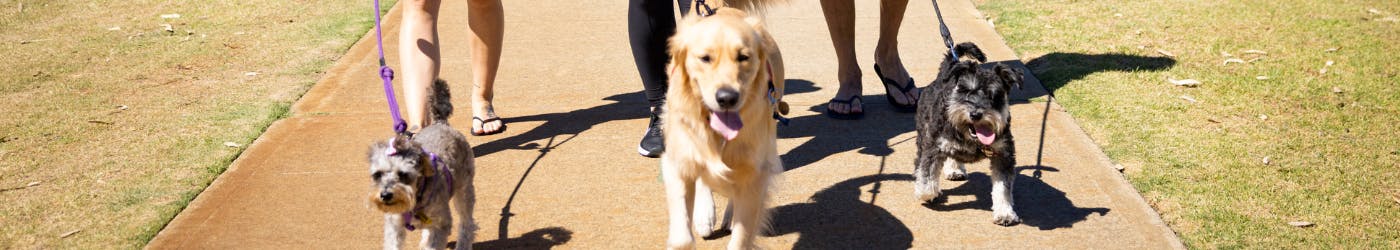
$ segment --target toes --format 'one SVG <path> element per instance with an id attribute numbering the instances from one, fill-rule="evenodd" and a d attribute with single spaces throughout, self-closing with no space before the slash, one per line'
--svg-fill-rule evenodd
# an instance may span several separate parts
<path id="1" fill-rule="evenodd" d="M 828 109 L 838 113 L 846 114 L 850 112 L 851 111 L 842 106 L 845 104 L 837 103 L 832 102 L 834 103 L 829 103 L 828 108 Z"/>
<path id="2" fill-rule="evenodd" d="M 997 225 L 1005 226 L 1009 226 L 1017 224 L 1021 222 L 1021 220 L 1018 215 L 1013 212 L 1009 211 L 995 211 L 994 214 L 993 223 Z"/>

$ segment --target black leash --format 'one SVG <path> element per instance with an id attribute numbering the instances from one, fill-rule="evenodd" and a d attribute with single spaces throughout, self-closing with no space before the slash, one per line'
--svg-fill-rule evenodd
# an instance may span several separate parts
<path id="1" fill-rule="evenodd" d="M 945 45 L 955 61 L 959 58 L 959 57 L 954 49 L 954 43 L 951 35 L 948 28 L 945 23 L 941 14 L 941 11 L 938 4 L 936 0 L 932 0 L 936 15 L 939 22 L 939 26 L 942 38 L 943 38 Z"/>
<path id="2" fill-rule="evenodd" d="M 706 4 L 704 0 L 696 0 L 694 1 L 696 9 L 695 10 L 696 14 L 700 17 L 707 17 L 714 14 L 715 10 Z"/>

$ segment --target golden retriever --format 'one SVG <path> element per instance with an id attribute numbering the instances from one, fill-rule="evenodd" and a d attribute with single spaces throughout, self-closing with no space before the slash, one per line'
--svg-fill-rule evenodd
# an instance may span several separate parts
<path id="1" fill-rule="evenodd" d="M 702 236 L 710 234 L 714 216 L 712 190 L 730 198 L 733 225 L 729 249 L 753 249 L 756 235 L 766 228 L 768 189 L 782 168 L 776 145 L 776 121 L 774 115 L 778 108 L 783 90 L 783 63 L 777 44 L 758 19 L 738 9 L 721 8 L 709 17 L 690 16 L 681 22 L 676 33 L 670 40 L 671 74 L 663 124 L 666 151 L 662 156 L 662 173 L 666 191 L 670 225 L 667 247 L 673 249 L 691 249 L 694 243 L 692 227 Z"/>

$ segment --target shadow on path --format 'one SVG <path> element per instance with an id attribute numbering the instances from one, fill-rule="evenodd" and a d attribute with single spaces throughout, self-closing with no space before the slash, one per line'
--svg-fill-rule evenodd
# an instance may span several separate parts
<path id="1" fill-rule="evenodd" d="M 609 121 L 648 118 L 647 105 L 641 91 L 610 96 L 603 99 L 615 102 L 599 106 L 560 113 L 541 114 L 519 117 L 510 117 L 502 118 L 507 124 L 531 121 L 545 121 L 541 125 L 521 134 L 490 141 L 473 147 L 474 153 L 479 157 L 507 149 L 538 150 L 541 146 L 533 142 L 561 135 L 568 134 L 576 135 L 595 126 Z M 643 131 L 637 131 L 639 141 Z"/>
<path id="2" fill-rule="evenodd" d="M 1107 208 L 1085 208 L 1077 207 L 1067 198 L 1065 193 L 1037 178 L 1021 175 L 1015 181 L 1013 189 L 1015 202 L 1015 209 L 1025 225 L 1036 227 L 1042 230 L 1050 230 L 1060 228 L 1070 228 L 1073 224 L 1085 220 L 1089 215 L 1097 213 L 1100 217 L 1105 215 L 1111 210 Z M 970 172 L 964 182 L 957 187 L 944 190 L 943 196 L 923 205 L 934 211 L 950 211 L 968 209 L 976 209 L 989 211 L 983 219 L 975 222 L 980 223 L 991 223 L 991 199 L 990 195 L 991 181 L 987 173 L 977 172 Z M 965 196 L 970 195 L 976 196 L 973 201 L 951 204 L 946 204 L 948 196 Z M 1044 171 L 1059 172 L 1056 168 L 1043 166 Z M 1031 166 L 1017 167 L 1018 171 L 1031 168 Z"/>
<path id="3" fill-rule="evenodd" d="M 549 227 L 528 232 L 517 238 L 501 239 L 474 243 L 472 245 L 474 249 L 549 249 L 566 243 L 571 240 L 573 232 L 569 230 L 559 227 Z M 454 249 L 457 242 L 453 241 L 446 247 L 449 249 Z"/>
<path id="4" fill-rule="evenodd" d="M 771 209 L 772 223 L 771 236 L 798 233 L 799 237 L 792 249 L 908 249 L 912 247 L 912 232 L 897 218 L 885 209 L 860 200 L 862 186 L 873 184 L 877 186 L 870 192 L 878 193 L 878 183 L 886 180 L 903 181 L 913 181 L 913 176 L 906 174 L 879 174 L 853 178 L 833 185 L 817 193 L 806 203 L 790 204 Z"/>
<path id="5" fill-rule="evenodd" d="M 838 120 L 828 117 L 823 113 L 826 109 L 826 103 L 811 106 L 808 110 L 818 114 L 792 118 L 789 126 L 779 126 L 778 137 L 784 139 L 811 137 L 811 139 L 787 152 L 782 155 L 785 171 L 803 167 L 829 156 L 852 150 L 859 150 L 858 153 L 875 156 L 888 156 L 895 151 L 889 146 L 889 139 L 914 130 L 914 113 L 897 113 L 891 109 L 883 94 L 863 96 L 865 116 L 859 120 Z M 810 86 L 810 82 L 802 81 Z"/>

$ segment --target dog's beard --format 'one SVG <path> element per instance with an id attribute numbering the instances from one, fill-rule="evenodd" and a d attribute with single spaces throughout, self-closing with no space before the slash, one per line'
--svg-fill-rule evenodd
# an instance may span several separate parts
<path id="1" fill-rule="evenodd" d="M 401 184 L 397 184 L 392 188 L 390 190 L 394 196 L 391 200 L 386 202 L 379 198 L 379 192 L 373 192 L 370 196 L 369 201 L 379 210 L 385 213 L 401 213 L 406 212 L 414 206 L 416 202 L 416 195 L 413 189 Z"/>
<path id="2" fill-rule="evenodd" d="M 946 114 L 950 124 L 954 124 L 961 131 L 966 132 L 967 138 L 974 140 L 983 145 L 989 146 L 994 143 L 1002 126 L 998 121 L 1004 119 L 999 112 L 985 112 L 981 120 L 972 120 L 968 113 L 976 108 L 970 106 L 965 104 L 956 103 L 950 105 Z"/>

